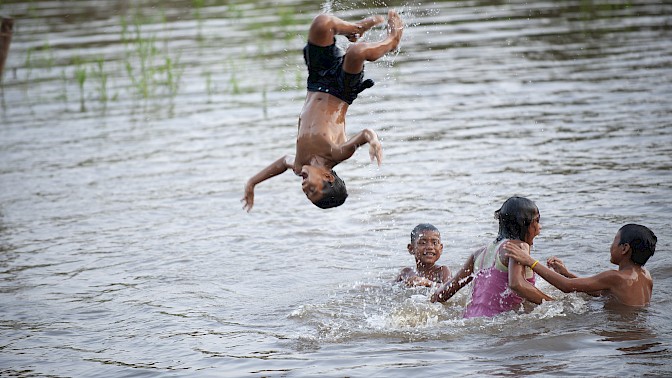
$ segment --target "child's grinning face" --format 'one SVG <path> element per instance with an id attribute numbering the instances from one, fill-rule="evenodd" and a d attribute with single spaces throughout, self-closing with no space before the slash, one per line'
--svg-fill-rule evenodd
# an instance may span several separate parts
<path id="1" fill-rule="evenodd" d="M 439 232 L 426 230 L 422 232 L 414 243 L 408 247 L 410 252 L 415 256 L 416 260 L 426 264 L 434 264 L 441 256 L 443 246 L 441 241 Z"/>

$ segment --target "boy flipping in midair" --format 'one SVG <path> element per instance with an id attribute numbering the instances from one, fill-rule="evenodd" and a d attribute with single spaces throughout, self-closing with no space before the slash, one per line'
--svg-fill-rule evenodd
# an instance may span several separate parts
<path id="1" fill-rule="evenodd" d="M 315 17 L 309 29 L 308 41 L 303 53 L 308 70 L 307 93 L 304 105 L 299 117 L 295 156 L 287 155 L 280 158 L 249 179 L 246 184 L 244 196 L 241 201 L 245 210 L 250 211 L 254 204 L 254 189 L 256 185 L 289 169 L 302 178 L 302 190 L 310 201 L 320 208 L 329 208 L 339 206 L 344 203 L 347 193 L 344 182 L 336 174 L 333 167 L 352 156 L 359 146 L 369 143 L 369 156 L 380 165 L 382 160 L 382 146 L 375 132 L 367 128 L 346 140 L 345 117 L 348 109 L 359 93 L 375 84 L 370 79 L 364 80 L 364 61 L 375 61 L 398 47 L 403 31 L 403 22 L 395 11 L 390 10 L 388 14 L 387 37 L 379 42 L 355 42 L 368 30 L 384 21 L 383 16 L 373 16 L 354 23 L 347 22 L 329 14 L 321 14 Z M 335 44 L 335 35 L 345 35 L 352 43 L 344 54 Z"/>
<path id="2" fill-rule="evenodd" d="M 584 292 L 594 295 L 604 295 L 613 297 L 622 304 L 629 306 L 643 306 L 648 304 L 651 298 L 653 283 L 651 276 L 647 269 L 643 266 L 654 253 L 657 241 L 655 234 L 645 226 L 634 224 L 627 224 L 617 232 L 610 248 L 610 262 L 619 266 L 618 270 L 608 270 L 589 277 L 578 277 L 567 270 L 562 260 L 552 257 L 548 259 L 547 264 L 551 269 L 540 264 L 529 255 L 529 245 L 509 242 L 505 246 L 507 256 L 524 265 L 529 266 L 549 283 L 566 293 L 571 292 Z"/>
<path id="3" fill-rule="evenodd" d="M 398 282 L 403 282 L 409 286 L 432 286 L 438 283 L 444 283 L 449 281 L 451 277 L 451 273 L 448 267 L 435 264 L 442 254 L 443 246 L 439 230 L 435 226 L 425 223 L 419 224 L 411 231 L 411 242 L 407 247 L 409 253 L 415 257 L 416 267 L 407 267 L 402 270 L 396 280 Z"/>

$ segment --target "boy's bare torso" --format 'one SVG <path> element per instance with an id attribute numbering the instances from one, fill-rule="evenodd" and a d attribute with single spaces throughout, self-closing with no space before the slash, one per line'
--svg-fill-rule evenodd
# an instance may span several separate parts
<path id="1" fill-rule="evenodd" d="M 610 295 L 623 304 L 630 306 L 643 306 L 649 303 L 652 293 L 653 282 L 649 272 L 644 267 L 614 271 L 619 277 L 619 284 L 609 290 L 604 290 L 603 295 Z"/>
<path id="2" fill-rule="evenodd" d="M 302 166 L 314 163 L 331 168 L 338 163 L 333 160 L 331 152 L 334 148 L 346 142 L 345 125 L 345 120 L 348 104 L 334 96 L 320 92 L 307 92 L 305 103 L 299 118 L 294 168 L 294 172 L 298 174 Z"/>

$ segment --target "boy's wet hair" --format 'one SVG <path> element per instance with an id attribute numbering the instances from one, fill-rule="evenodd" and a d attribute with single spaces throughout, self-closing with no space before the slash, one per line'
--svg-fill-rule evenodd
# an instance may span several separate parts
<path id="1" fill-rule="evenodd" d="M 432 231 L 436 232 L 440 234 L 439 230 L 434 226 L 431 224 L 425 223 L 421 223 L 423 224 L 419 224 L 412 230 L 411 235 L 411 244 L 412 244 L 419 238 L 422 233 L 422 231 Z"/>
<path id="2" fill-rule="evenodd" d="M 625 244 L 629 244 L 631 249 L 631 260 L 637 264 L 644 265 L 650 257 L 654 254 L 657 241 L 657 238 L 653 232 L 648 228 L 642 225 L 634 224 L 626 224 L 619 230 L 620 236 L 619 245 Z"/>
<path id="3" fill-rule="evenodd" d="M 322 192 L 322 198 L 314 203 L 317 206 L 324 209 L 340 206 L 344 203 L 348 195 L 344 181 L 338 176 L 334 170 L 331 170 L 331 173 L 334 177 L 334 181 L 330 182 L 326 180 L 323 181 Z"/>
<path id="4" fill-rule="evenodd" d="M 495 218 L 499 221 L 499 229 L 497 241 L 505 239 L 525 240 L 530 225 L 539 212 L 535 203 L 527 198 L 515 196 L 506 200 L 500 209 L 496 210 L 494 214 Z"/>

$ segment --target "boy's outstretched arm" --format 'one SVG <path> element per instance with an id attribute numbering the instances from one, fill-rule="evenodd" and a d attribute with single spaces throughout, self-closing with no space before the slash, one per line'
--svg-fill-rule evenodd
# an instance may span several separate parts
<path id="1" fill-rule="evenodd" d="M 333 160 L 339 163 L 350 158 L 359 147 L 367 143 L 369 144 L 369 154 L 372 162 L 375 159 L 380 167 L 382 160 L 382 145 L 378 138 L 376 133 L 371 129 L 365 129 L 352 137 L 344 143 L 338 146 L 332 147 L 331 156 Z"/>
<path id="2" fill-rule="evenodd" d="M 534 265 L 533 271 L 538 274 L 549 283 L 565 293 L 574 292 L 585 292 L 591 294 L 604 290 L 608 290 L 612 287 L 615 287 L 618 283 L 619 278 L 616 271 L 606 271 L 590 277 L 582 278 L 568 278 L 539 263 L 529 255 L 529 246 L 526 244 L 520 245 L 506 242 L 505 247 L 507 251 L 506 256 L 513 259 L 523 265 L 530 266 Z"/>
<path id="3" fill-rule="evenodd" d="M 249 179 L 245 186 L 244 196 L 241 200 L 244 204 L 242 208 L 248 212 L 252 209 L 254 203 L 254 187 L 261 182 L 285 172 L 288 169 L 293 169 L 294 163 L 294 156 L 287 155 L 280 158 Z"/>
<path id="4" fill-rule="evenodd" d="M 554 256 L 548 259 L 547 260 L 547 266 L 555 271 L 560 274 L 568 278 L 577 278 L 577 276 L 568 270 L 562 260 Z"/>
<path id="5" fill-rule="evenodd" d="M 573 273 L 569 271 L 562 260 L 554 256 L 550 257 L 552 258 L 547 259 L 547 266 L 552 269 L 556 272 L 566 277 L 571 279 L 576 278 L 580 278 Z M 596 297 L 601 295 L 601 291 L 596 291 L 594 292 L 586 292 L 590 295 Z"/>

